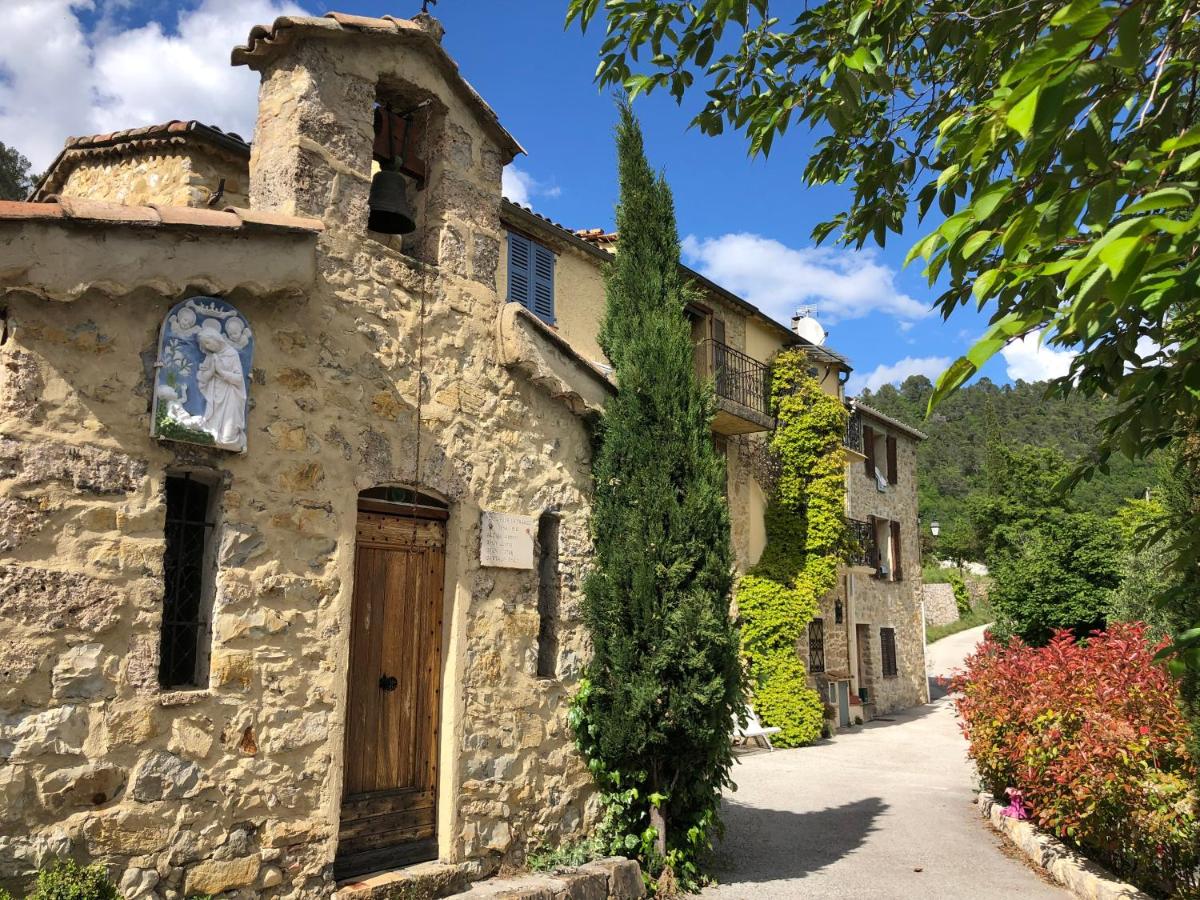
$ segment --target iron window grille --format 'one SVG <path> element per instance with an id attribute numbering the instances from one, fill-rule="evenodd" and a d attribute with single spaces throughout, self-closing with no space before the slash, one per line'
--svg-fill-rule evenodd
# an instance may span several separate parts
<path id="1" fill-rule="evenodd" d="M 811 621 L 808 628 L 809 656 L 809 668 L 811 673 L 823 673 L 825 669 L 825 656 L 823 618 L 816 618 Z"/>
<path id="2" fill-rule="evenodd" d="M 850 412 L 847 420 L 844 444 L 848 449 L 861 453 L 863 452 L 863 426 L 861 413 L 856 409 Z"/>
<path id="3" fill-rule="evenodd" d="M 880 635 L 882 668 L 884 677 L 898 677 L 898 671 L 895 634 L 894 628 L 880 628 Z"/>
<path id="4" fill-rule="evenodd" d="M 853 520 L 849 520 L 847 524 L 850 537 L 849 565 L 878 568 L 879 562 L 879 555 L 874 527 L 871 523 Z"/>
<path id="5" fill-rule="evenodd" d="M 205 607 L 205 571 L 210 533 L 215 524 L 208 520 L 211 492 L 210 487 L 186 474 L 181 476 L 169 476 L 166 480 L 166 517 L 164 567 L 165 587 L 160 649 L 159 683 L 164 688 L 198 686 L 201 657 L 201 637 L 207 633 L 208 624 Z"/>

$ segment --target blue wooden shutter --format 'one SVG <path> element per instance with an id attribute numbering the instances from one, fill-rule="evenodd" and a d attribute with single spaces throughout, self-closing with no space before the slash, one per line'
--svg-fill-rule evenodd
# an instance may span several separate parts
<path id="1" fill-rule="evenodd" d="M 527 308 L 531 308 L 532 262 L 532 242 L 524 236 L 509 231 L 508 236 L 509 257 L 508 262 L 508 301 L 520 303 Z"/>
<path id="2" fill-rule="evenodd" d="M 540 244 L 532 243 L 533 255 L 533 292 L 531 310 L 547 324 L 553 324 L 555 320 L 554 293 L 554 279 L 555 257 L 553 252 Z"/>

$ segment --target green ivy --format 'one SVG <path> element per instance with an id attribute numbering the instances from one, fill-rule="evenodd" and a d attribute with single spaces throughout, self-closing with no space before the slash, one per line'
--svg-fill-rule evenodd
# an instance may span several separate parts
<path id="1" fill-rule="evenodd" d="M 802 349 L 782 351 L 774 362 L 771 394 L 777 425 L 768 445 L 780 464 L 780 474 L 765 516 L 767 542 L 759 562 L 740 580 L 736 596 L 742 623 L 742 647 L 749 664 L 756 711 L 763 722 L 782 729 L 774 740 L 780 747 L 800 746 L 822 736 L 824 704 L 817 692 L 808 687 L 805 666 L 796 651 L 823 598 L 836 588 L 839 568 L 846 552 L 844 439 L 847 412 L 838 398 L 826 394 L 808 372 L 811 362 Z"/>

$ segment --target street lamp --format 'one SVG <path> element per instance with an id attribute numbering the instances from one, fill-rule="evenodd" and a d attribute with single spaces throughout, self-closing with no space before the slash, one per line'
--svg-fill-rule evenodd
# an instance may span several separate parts
<path id="1" fill-rule="evenodd" d="M 933 537 L 938 537 L 940 533 L 940 524 L 937 520 L 930 523 L 930 531 Z"/>

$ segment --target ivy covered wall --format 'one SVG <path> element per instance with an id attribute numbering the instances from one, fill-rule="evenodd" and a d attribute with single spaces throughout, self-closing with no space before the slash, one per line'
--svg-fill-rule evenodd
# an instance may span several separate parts
<path id="1" fill-rule="evenodd" d="M 763 723 L 782 729 L 774 742 L 780 746 L 798 746 L 820 738 L 823 726 L 823 700 L 807 683 L 806 667 L 798 650 L 821 599 L 834 590 L 847 545 L 845 518 L 845 466 L 842 448 L 848 412 L 838 398 L 826 394 L 808 371 L 812 364 L 801 349 L 781 351 L 774 364 L 771 395 L 777 426 L 768 444 L 778 461 L 779 473 L 766 515 L 767 542 L 759 562 L 740 580 L 735 594 L 742 623 L 742 648 L 749 665 L 754 707 Z"/>

